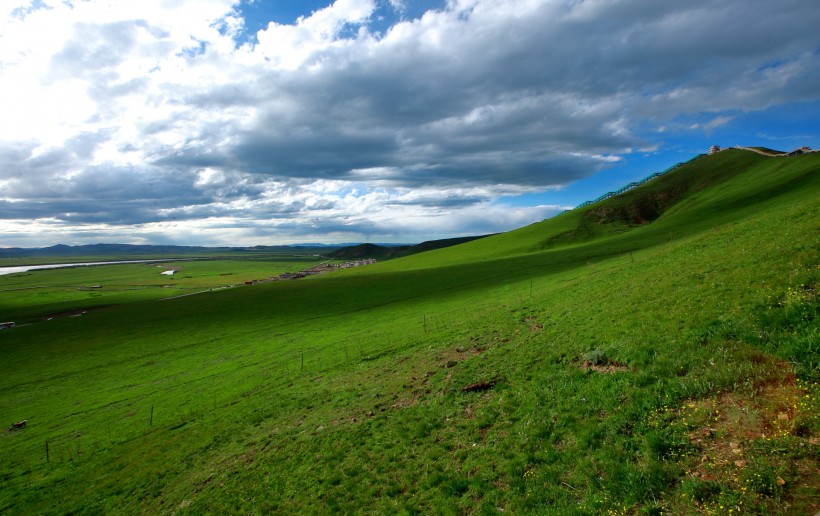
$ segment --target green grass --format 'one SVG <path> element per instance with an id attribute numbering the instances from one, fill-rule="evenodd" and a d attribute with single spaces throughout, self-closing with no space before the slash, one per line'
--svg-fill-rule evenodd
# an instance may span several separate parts
<path id="1" fill-rule="evenodd" d="M 0 512 L 400 512 L 638 513 L 727 512 L 729 507 L 784 514 L 816 511 L 817 495 L 800 487 L 817 484 L 818 386 L 818 284 L 820 277 L 817 156 L 770 159 L 733 150 L 696 160 L 627 194 L 517 231 L 402 259 L 292 282 L 269 283 L 170 300 L 136 299 L 84 315 L 4 331 L 0 336 L 4 373 L 0 380 L 0 412 L 10 421 L 29 418 L 29 428 L 0 436 Z M 220 279 L 218 266 L 199 261 L 204 269 L 189 279 L 201 286 Z M 740 468 L 728 443 L 737 441 L 747 462 Z"/>

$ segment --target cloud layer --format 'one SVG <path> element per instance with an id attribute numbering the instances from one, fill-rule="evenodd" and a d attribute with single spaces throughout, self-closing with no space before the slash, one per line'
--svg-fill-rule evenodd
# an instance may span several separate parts
<path id="1" fill-rule="evenodd" d="M 651 0 L 452 0 L 416 19 L 400 21 L 405 9 L 400 1 L 340 0 L 289 25 L 272 23 L 252 37 L 244 33 L 241 5 L 233 0 L 147 0 L 135 2 L 14 0 L 0 10 L 0 177 L 0 245 L 109 240 L 218 244 L 288 242 L 304 240 L 411 240 L 511 229 L 557 212 L 558 206 L 513 207 L 500 199 L 559 187 L 596 172 L 640 148 L 659 144 L 652 132 L 689 115 L 709 115 L 703 130 L 716 130 L 729 119 L 727 113 L 759 110 L 782 104 L 818 100 L 820 79 L 820 12 L 810 0 L 695 0 L 674 3 Z M 396 21 L 378 33 L 376 12 L 395 12 Z"/>

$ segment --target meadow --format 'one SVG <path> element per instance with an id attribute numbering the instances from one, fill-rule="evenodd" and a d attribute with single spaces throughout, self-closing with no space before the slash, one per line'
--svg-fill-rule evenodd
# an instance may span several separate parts
<path id="1" fill-rule="evenodd" d="M 818 305 L 820 276 L 819 155 L 773 159 L 733 150 L 696 160 L 627 194 L 513 232 L 405 258 L 295 281 L 265 283 L 164 300 L 155 265 L 31 273 L 7 288 L 54 284 L 48 296 L 4 295 L 0 307 L 22 317 L 45 314 L 62 305 L 77 309 L 106 306 L 79 317 L 58 318 L 0 332 L 0 413 L 10 422 L 28 418 L 28 428 L 0 435 L 0 512 L 233 513 L 299 512 L 612 514 L 753 513 L 812 514 L 820 509 L 818 456 L 820 379 Z M 221 285 L 227 276 L 256 279 L 261 263 L 185 262 L 174 285 L 199 289 Z M 75 287 L 93 282 L 105 289 L 142 282 L 145 289 L 92 298 Z"/>
<path id="2" fill-rule="evenodd" d="M 21 273 L 0 275 L 0 321 L 26 321 L 89 308 L 147 300 L 157 300 L 217 288 L 233 287 L 251 281 L 273 277 L 285 272 L 295 272 L 319 263 L 321 259 L 311 256 L 286 257 L 275 255 L 259 255 L 241 258 L 213 258 L 176 261 L 172 259 L 161 263 L 145 263 L 89 266 L 32 271 Z M 161 275 L 168 270 L 176 271 L 172 276 Z M 91 257 L 80 260 L 92 262 L 100 259 Z"/>

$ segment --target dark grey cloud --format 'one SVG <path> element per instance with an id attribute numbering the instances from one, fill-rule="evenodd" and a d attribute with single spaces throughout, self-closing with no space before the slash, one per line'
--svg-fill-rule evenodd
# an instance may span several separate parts
<path id="1" fill-rule="evenodd" d="M 129 57 L 134 47 L 137 43 L 137 27 L 146 25 L 143 21 L 99 24 L 84 23 L 76 25 L 73 39 L 69 40 L 61 51 L 52 58 L 52 67 L 55 79 L 84 77 L 89 75 L 94 77 L 113 68 Z"/>
<path id="2" fill-rule="evenodd" d="M 818 45 L 814 27 L 820 17 L 807 11 L 807 2 L 703 2 L 671 3 L 628 1 L 607 3 L 545 4 L 523 18 L 511 13 L 499 17 L 488 3 L 463 16 L 441 14 L 441 27 L 427 28 L 418 20 L 411 27 L 417 33 L 390 45 L 390 36 L 365 51 L 355 45 L 323 51 L 312 58 L 322 66 L 286 73 L 274 72 L 256 83 L 254 96 L 262 113 L 255 129 L 237 134 L 237 144 L 197 162 L 197 148 L 164 159 L 174 164 L 226 166 L 278 177 L 349 179 L 353 170 L 387 166 L 396 171 L 393 181 L 410 186 L 462 182 L 488 184 L 504 182 L 533 186 L 561 185 L 600 169 L 606 163 L 590 159 L 590 155 L 622 153 L 648 143 L 631 132 L 636 117 L 662 119 L 684 113 L 766 107 L 774 93 L 785 99 L 813 95 L 806 86 L 819 69 L 815 55 L 800 72 L 766 72 L 765 65 L 779 58 L 782 67 Z M 197 103 L 227 102 L 223 88 L 210 101 L 198 96 Z M 244 102 L 250 94 L 237 92 L 237 102 Z M 440 37 L 440 44 L 428 45 L 428 38 Z M 781 83 L 771 84 L 771 75 L 780 75 Z M 281 110 L 282 102 L 297 109 Z"/>
<path id="3" fill-rule="evenodd" d="M 476 196 L 460 196 L 451 198 L 445 197 L 433 197 L 417 199 L 409 199 L 389 201 L 386 205 L 390 206 L 423 206 L 429 208 L 456 208 L 473 206 L 487 201 L 486 197 Z"/>

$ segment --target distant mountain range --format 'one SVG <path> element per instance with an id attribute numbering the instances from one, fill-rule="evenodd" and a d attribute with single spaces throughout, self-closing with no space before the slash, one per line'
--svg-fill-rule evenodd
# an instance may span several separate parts
<path id="1" fill-rule="evenodd" d="M 70 246 L 61 244 L 43 248 L 0 248 L 0 257 L 82 257 L 127 255 L 154 256 L 204 254 L 217 254 L 251 252 L 278 252 L 297 251 L 302 252 L 306 249 L 319 248 L 319 245 L 312 245 L 308 248 L 301 246 L 265 246 L 243 247 L 211 247 L 191 246 L 111 244 L 100 243 L 100 244 Z"/>
<path id="2" fill-rule="evenodd" d="M 386 259 L 454 245 L 482 237 L 460 238 L 430 241 L 415 245 L 403 244 L 372 244 L 352 243 L 330 244 L 311 243 L 274 246 L 228 247 L 217 247 L 158 245 L 109 244 L 104 243 L 72 246 L 60 244 L 42 248 L 0 248 L 0 258 L 19 258 L 96 257 L 155 256 L 159 257 L 174 256 L 242 254 L 263 253 L 290 254 L 319 254 L 341 259 L 369 258 Z"/>

